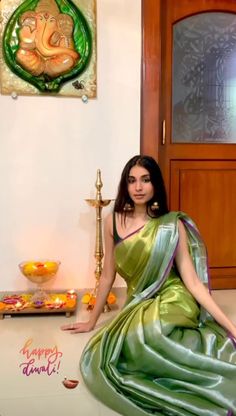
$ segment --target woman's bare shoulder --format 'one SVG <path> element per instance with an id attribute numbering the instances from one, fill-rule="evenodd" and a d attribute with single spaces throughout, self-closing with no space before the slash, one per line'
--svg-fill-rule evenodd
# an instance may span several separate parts
<path id="1" fill-rule="evenodd" d="M 109 212 L 105 218 L 104 221 L 104 225 L 105 231 L 108 231 L 112 236 L 113 234 L 113 217 L 114 213 L 113 212 Z"/>

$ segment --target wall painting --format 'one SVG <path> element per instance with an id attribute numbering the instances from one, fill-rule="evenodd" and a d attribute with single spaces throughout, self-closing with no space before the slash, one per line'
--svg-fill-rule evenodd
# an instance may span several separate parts
<path id="1" fill-rule="evenodd" d="M 1 26 L 1 32 L 0 81 L 2 94 L 31 95 L 45 95 L 80 97 L 86 96 L 92 98 L 96 97 L 96 0 L 0 0 Z"/>

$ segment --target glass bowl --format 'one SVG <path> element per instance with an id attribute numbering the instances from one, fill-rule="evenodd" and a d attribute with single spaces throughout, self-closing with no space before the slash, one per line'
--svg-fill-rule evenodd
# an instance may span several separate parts
<path id="1" fill-rule="evenodd" d="M 42 291 L 41 285 L 47 282 L 53 278 L 56 274 L 60 265 L 60 261 L 48 260 L 38 260 L 34 261 L 30 260 L 31 261 L 24 261 L 19 264 L 20 271 L 26 278 L 32 282 L 37 284 L 37 289 L 33 297 L 33 301 L 39 302 L 44 301 L 49 298 L 47 294 L 43 289 Z"/>
<path id="2" fill-rule="evenodd" d="M 48 281 L 57 273 L 60 263 L 59 261 L 45 260 L 43 261 L 26 261 L 19 263 L 19 267 L 23 275 L 32 282 L 40 284 Z"/>

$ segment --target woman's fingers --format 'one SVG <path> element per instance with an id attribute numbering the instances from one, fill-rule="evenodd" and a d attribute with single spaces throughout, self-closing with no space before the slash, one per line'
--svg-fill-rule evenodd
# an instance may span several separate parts
<path id="1" fill-rule="evenodd" d="M 72 334 L 83 332 L 87 332 L 91 330 L 92 328 L 90 324 L 86 323 L 77 323 L 73 324 L 65 325 L 61 326 L 61 329 L 66 331 L 70 331 L 71 335 Z"/>
<path id="2" fill-rule="evenodd" d="M 75 324 L 68 324 L 70 325 L 65 325 L 61 326 L 61 329 L 64 330 L 74 330 L 75 328 Z"/>

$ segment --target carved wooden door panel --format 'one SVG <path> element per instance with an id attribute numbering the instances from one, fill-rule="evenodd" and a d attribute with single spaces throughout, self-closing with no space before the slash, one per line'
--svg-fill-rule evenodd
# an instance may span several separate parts
<path id="1" fill-rule="evenodd" d="M 218 0 L 175 1 L 167 0 L 143 0 L 143 51 L 142 84 L 141 139 L 141 151 L 152 155 L 158 159 L 166 182 L 170 209 L 186 211 L 197 224 L 207 246 L 209 255 L 209 264 L 213 288 L 236 288 L 236 110 L 236 1 Z"/>

